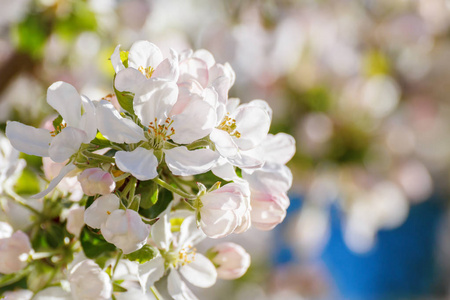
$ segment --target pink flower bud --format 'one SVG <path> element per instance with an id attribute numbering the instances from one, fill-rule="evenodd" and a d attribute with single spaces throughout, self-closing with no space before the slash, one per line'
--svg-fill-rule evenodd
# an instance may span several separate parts
<path id="1" fill-rule="evenodd" d="M 78 177 L 79 182 L 80 182 L 84 193 L 89 196 L 93 196 L 97 194 L 105 195 L 113 192 L 115 188 L 115 183 L 110 173 L 106 172 L 99 168 L 91 168 L 83 171 Z"/>
<path id="2" fill-rule="evenodd" d="M 235 279 L 239 278 L 245 274 L 250 265 L 250 255 L 241 246 L 234 243 L 224 243 L 217 245 L 207 252 L 216 253 L 212 260 L 212 262 L 216 265 L 217 269 L 217 274 L 219 278 L 229 280 Z"/>
<path id="3" fill-rule="evenodd" d="M 11 237 L 7 238 L 0 239 L 0 273 L 9 274 L 17 272 L 24 268 L 27 264 L 28 255 L 32 249 L 29 239 L 27 235 L 21 231 L 16 231 Z"/>

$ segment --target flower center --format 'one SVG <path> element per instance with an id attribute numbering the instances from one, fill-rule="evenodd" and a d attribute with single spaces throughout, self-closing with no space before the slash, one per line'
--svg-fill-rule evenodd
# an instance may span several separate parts
<path id="1" fill-rule="evenodd" d="M 150 66 L 146 68 L 145 68 L 142 66 L 141 65 L 138 69 L 147 79 L 151 78 L 152 75 L 154 71 L 154 68 Z"/>
<path id="2" fill-rule="evenodd" d="M 229 117 L 229 115 L 227 114 L 222 121 L 218 127 L 218 129 L 223 130 L 227 132 L 232 136 L 235 136 L 236 138 L 240 138 L 241 136 L 240 132 L 236 130 L 237 126 L 236 125 L 236 120 Z"/>
<path id="3" fill-rule="evenodd" d="M 54 137 L 58 134 L 65 128 L 67 127 L 67 124 L 61 123 L 61 124 L 56 126 L 55 130 L 51 131 L 50 134 L 53 138 Z"/>
<path id="4" fill-rule="evenodd" d="M 164 123 L 160 124 L 157 123 L 157 117 L 154 122 L 150 122 L 147 132 L 144 133 L 149 142 L 150 147 L 156 150 L 159 150 L 163 148 L 164 144 L 175 132 L 174 128 L 172 127 L 173 121 L 171 118 L 167 118 Z"/>
<path id="5" fill-rule="evenodd" d="M 185 247 L 178 251 L 179 252 L 173 251 L 161 251 L 161 253 L 165 261 L 166 267 L 172 266 L 172 267 L 176 268 L 191 263 L 196 260 L 195 259 L 195 255 L 197 251 L 197 249 L 189 245 L 188 247 Z"/>

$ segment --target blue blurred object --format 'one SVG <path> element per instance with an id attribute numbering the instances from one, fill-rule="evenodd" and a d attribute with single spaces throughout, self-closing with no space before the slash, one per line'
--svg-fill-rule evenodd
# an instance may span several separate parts
<path id="1" fill-rule="evenodd" d="M 420 204 L 412 206 L 408 217 L 404 224 L 394 230 L 383 230 L 378 233 L 377 242 L 373 249 L 364 254 L 357 254 L 348 249 L 343 239 L 341 214 L 336 207 L 331 208 L 331 227 L 330 238 L 319 258 L 327 267 L 338 291 L 339 296 L 333 295 L 333 299 L 366 300 L 410 299 L 414 297 L 431 295 L 437 284 L 438 278 L 436 262 L 434 254 L 437 247 L 437 237 L 439 225 L 443 215 L 444 208 L 437 198 L 433 198 Z M 297 263 L 297 259 L 288 245 L 282 241 L 282 234 L 276 234 L 277 243 L 282 243 L 282 247 L 276 250 L 274 258 L 276 264 Z M 300 198 L 293 198 L 288 218 L 301 207 Z M 281 225 L 279 230 L 284 230 Z"/>

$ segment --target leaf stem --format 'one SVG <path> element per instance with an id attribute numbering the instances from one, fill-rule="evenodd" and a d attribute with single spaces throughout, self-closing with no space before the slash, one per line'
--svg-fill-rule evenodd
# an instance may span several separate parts
<path id="1" fill-rule="evenodd" d="M 115 159 L 111 157 L 101 155 L 87 151 L 83 151 L 82 153 L 85 157 L 94 159 L 106 162 L 113 163 L 115 162 Z"/>
<path id="2" fill-rule="evenodd" d="M 190 199 L 195 199 L 196 197 L 195 195 L 189 194 L 180 190 L 175 187 L 174 187 L 163 180 L 157 177 L 153 179 L 154 182 L 170 191 L 175 193 L 185 198 Z"/>
<path id="3" fill-rule="evenodd" d="M 25 203 L 26 200 L 24 199 L 13 191 L 14 190 L 9 189 L 6 189 L 6 192 L 15 202 L 31 211 L 32 212 L 39 216 L 43 216 L 41 215 L 43 214 L 36 209 L 29 205 L 30 204 Z"/>
<path id="4" fill-rule="evenodd" d="M 151 286 L 150 289 L 157 300 L 164 300 L 162 296 L 160 294 L 155 287 L 156 286 Z"/>

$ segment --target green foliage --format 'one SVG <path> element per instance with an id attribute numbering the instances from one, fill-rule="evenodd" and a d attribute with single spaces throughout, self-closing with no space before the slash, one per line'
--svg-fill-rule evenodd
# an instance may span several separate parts
<path id="1" fill-rule="evenodd" d="M 210 171 L 206 172 L 208 173 L 199 174 L 194 176 L 194 182 L 200 182 L 204 184 L 208 189 L 213 186 L 216 182 L 220 181 L 222 184 L 223 185 L 227 183 L 224 179 L 220 178 L 215 175 Z"/>
<path id="2" fill-rule="evenodd" d="M 173 200 L 173 193 L 165 189 L 161 189 L 159 192 L 159 196 L 157 202 L 153 205 L 147 209 L 143 209 L 141 205 L 139 212 L 142 216 L 147 217 L 145 218 L 153 219 L 157 217 L 168 207 L 169 203 Z"/>
<path id="3" fill-rule="evenodd" d="M 15 192 L 20 195 L 31 195 L 36 194 L 40 192 L 40 186 L 38 176 L 28 167 L 26 167 L 17 181 L 14 187 Z"/>
<path id="4" fill-rule="evenodd" d="M 117 283 L 115 282 L 113 282 L 113 292 L 126 292 L 127 290 L 128 289 L 124 288 Z"/>
<path id="5" fill-rule="evenodd" d="M 128 69 L 128 59 L 129 51 L 120 51 L 120 58 L 126 69 L 127 67 Z"/>
<path id="6" fill-rule="evenodd" d="M 64 245 L 64 237 L 68 236 L 64 227 L 57 223 L 52 223 L 51 221 L 47 221 L 42 223 L 39 229 L 31 241 L 33 249 L 36 251 L 48 251 L 59 247 Z"/>
<path id="7" fill-rule="evenodd" d="M 142 248 L 127 255 L 125 255 L 125 258 L 131 261 L 135 261 L 139 263 L 140 264 L 144 263 L 152 259 L 158 255 L 158 251 L 154 248 L 147 244 L 142 247 Z"/>
<path id="8" fill-rule="evenodd" d="M 112 252 L 116 250 L 116 248 L 114 245 L 107 242 L 100 233 L 96 233 L 89 229 L 87 225 L 82 229 L 80 236 L 80 240 L 83 250 L 84 254 L 89 258 L 94 259 L 108 252 Z"/>
<path id="9" fill-rule="evenodd" d="M 89 4 L 85 1 L 74 1 L 71 12 L 68 15 L 56 20 L 55 28 L 55 32 L 62 37 L 71 40 L 81 33 L 85 31 L 95 31 L 97 28 L 97 23 L 95 13 L 90 10 Z"/>
<path id="10" fill-rule="evenodd" d="M 118 101 L 121 107 L 128 112 L 133 116 L 135 116 L 133 105 L 133 101 L 134 95 L 128 92 L 119 92 L 114 86 L 114 91 L 116 95 Z M 115 81 L 115 76 L 114 79 Z"/>
<path id="11" fill-rule="evenodd" d="M 158 192 L 159 194 L 158 186 L 156 183 L 151 180 L 147 181 L 140 181 L 138 186 L 136 190 L 136 194 L 140 194 L 141 198 L 140 207 L 144 209 L 147 209 L 154 205 L 158 200 Z"/>
<path id="12" fill-rule="evenodd" d="M 22 52 L 29 54 L 32 58 L 40 58 L 43 54 L 44 47 L 51 30 L 48 20 L 39 14 L 30 14 L 14 27 L 12 29 L 12 38 L 15 44 L 17 49 Z"/>
<path id="13" fill-rule="evenodd" d="M 96 145 L 100 147 L 97 149 L 101 149 L 106 148 L 111 146 L 111 142 L 104 137 L 99 131 L 96 136 L 90 143 Z"/>
<path id="14" fill-rule="evenodd" d="M 3 275 L 0 278 L 0 288 L 2 288 L 13 284 L 16 283 L 22 279 L 30 273 L 30 268 L 26 268 L 24 269 L 19 271 L 11 274 Z"/>

